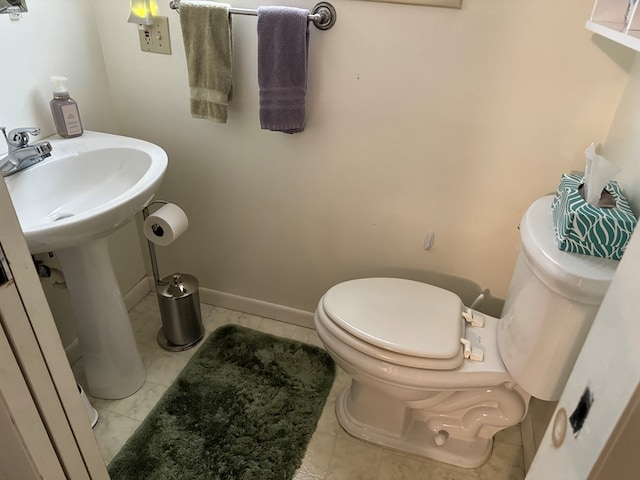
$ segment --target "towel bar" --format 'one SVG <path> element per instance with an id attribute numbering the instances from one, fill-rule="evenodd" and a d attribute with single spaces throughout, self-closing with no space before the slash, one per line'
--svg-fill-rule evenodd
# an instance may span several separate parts
<path id="1" fill-rule="evenodd" d="M 329 2 L 320 2 L 314 6 L 312 12 L 308 17 L 309 21 L 312 21 L 317 28 L 323 30 L 328 30 L 335 24 L 337 15 L 334 7 Z M 257 10 L 236 8 L 230 8 L 229 12 L 233 14 L 257 16 Z M 180 4 L 180 0 L 171 0 L 169 4 L 170 8 L 179 12 Z"/>

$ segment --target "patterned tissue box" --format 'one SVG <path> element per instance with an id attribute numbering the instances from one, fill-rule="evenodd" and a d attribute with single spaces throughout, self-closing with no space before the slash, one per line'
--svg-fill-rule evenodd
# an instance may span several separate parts
<path id="1" fill-rule="evenodd" d="M 564 251 L 618 260 L 622 257 L 637 221 L 617 182 L 611 181 L 604 187 L 611 195 L 615 201 L 615 208 L 602 208 L 592 205 L 585 201 L 579 192 L 579 188 L 583 180 L 583 176 L 563 174 L 557 191 L 552 203 L 552 213 L 555 232 L 559 248 Z"/>

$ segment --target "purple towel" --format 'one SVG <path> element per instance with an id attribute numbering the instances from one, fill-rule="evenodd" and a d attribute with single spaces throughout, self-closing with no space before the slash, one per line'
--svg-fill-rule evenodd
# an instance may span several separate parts
<path id="1" fill-rule="evenodd" d="M 296 8 L 275 6 L 258 8 L 257 34 L 258 38 L 258 76 L 260 99 L 260 120 L 262 129 L 292 133 L 304 131 L 305 122 L 305 103 L 307 78 L 308 38 L 308 10 Z"/>

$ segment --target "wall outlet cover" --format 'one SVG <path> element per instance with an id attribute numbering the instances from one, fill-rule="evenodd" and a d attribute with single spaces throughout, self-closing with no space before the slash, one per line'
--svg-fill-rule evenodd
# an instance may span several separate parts
<path id="1" fill-rule="evenodd" d="M 151 25 L 138 25 L 138 29 L 140 45 L 141 50 L 145 52 L 158 53 L 169 55 L 171 55 L 171 49 L 168 17 L 158 16 L 154 18 L 154 23 Z"/>

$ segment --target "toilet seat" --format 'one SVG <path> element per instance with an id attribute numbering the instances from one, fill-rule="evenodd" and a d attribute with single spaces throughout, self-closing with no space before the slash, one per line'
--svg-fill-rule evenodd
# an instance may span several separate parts
<path id="1" fill-rule="evenodd" d="M 460 338 L 464 335 L 463 305 L 459 297 L 453 293 L 428 284 L 395 278 L 367 278 L 344 282 L 333 287 L 323 296 L 317 312 L 323 324 L 334 336 L 365 354 L 396 365 L 433 370 L 451 370 L 461 365 L 464 359 Z"/>
<path id="2" fill-rule="evenodd" d="M 495 433 L 520 421 L 526 413 L 529 396 L 515 381 L 502 362 L 497 344 L 500 319 L 467 309 L 456 295 L 436 287 L 400 279 L 354 279 L 331 288 L 321 299 L 314 315 L 316 331 L 326 350 L 340 368 L 353 379 L 336 401 L 336 415 L 341 426 L 351 435 L 373 443 L 470 468 L 477 467 L 486 461 L 491 452 L 492 438 Z M 461 338 L 486 352 L 483 361 L 464 359 Z M 462 313 L 476 320 L 467 325 Z"/>

